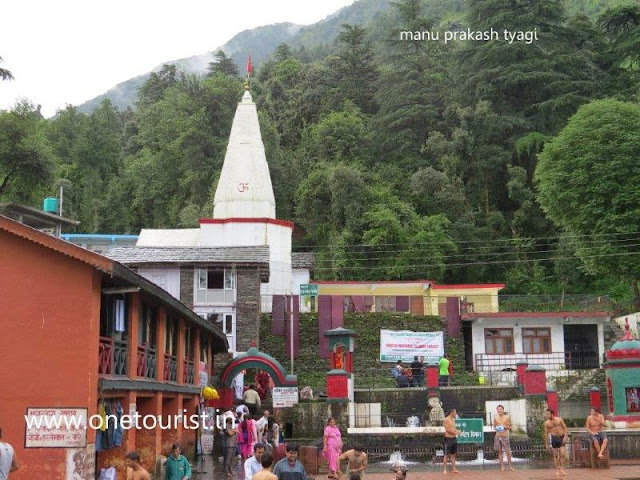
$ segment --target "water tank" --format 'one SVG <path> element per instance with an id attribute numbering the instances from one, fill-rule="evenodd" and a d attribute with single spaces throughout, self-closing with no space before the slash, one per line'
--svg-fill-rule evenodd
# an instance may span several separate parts
<path id="1" fill-rule="evenodd" d="M 44 199 L 43 206 L 43 211 L 46 212 L 57 214 L 58 212 L 58 198 L 49 197 Z"/>

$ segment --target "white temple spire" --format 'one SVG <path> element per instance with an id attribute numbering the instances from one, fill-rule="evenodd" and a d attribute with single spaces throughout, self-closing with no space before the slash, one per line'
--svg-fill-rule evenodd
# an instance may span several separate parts
<path id="1" fill-rule="evenodd" d="M 270 218 L 275 219 L 275 200 L 261 135 L 256 106 L 247 88 L 238 106 L 234 118 L 224 162 L 215 195 L 213 219 L 236 218 Z"/>

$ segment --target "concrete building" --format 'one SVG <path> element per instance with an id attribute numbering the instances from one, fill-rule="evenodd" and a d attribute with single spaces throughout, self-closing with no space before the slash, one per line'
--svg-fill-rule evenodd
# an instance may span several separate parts
<path id="1" fill-rule="evenodd" d="M 230 351 L 247 351 L 252 340 L 259 342 L 260 291 L 262 285 L 269 281 L 269 246 L 229 247 L 155 247 L 113 248 L 108 255 L 112 258 L 128 266 L 163 289 L 186 305 L 203 318 L 220 328 L 226 335 Z"/>
<path id="2" fill-rule="evenodd" d="M 168 455 L 171 443 L 180 442 L 192 454 L 196 434 L 184 428 L 182 422 L 158 431 L 148 428 L 130 429 L 118 434 L 112 429 L 60 427 L 51 429 L 33 424 L 28 429 L 25 415 L 32 419 L 72 417 L 85 420 L 106 411 L 163 417 L 195 414 L 199 407 L 201 386 L 211 374 L 214 356 L 227 352 L 227 338 L 219 328 L 203 319 L 161 288 L 113 260 L 0 216 L 0 304 L 3 332 L 0 336 L 0 354 L 6 364 L 0 371 L 0 422 L 4 440 L 12 444 L 22 467 L 11 475 L 11 480 L 97 478 L 94 469 L 113 465 L 118 471 L 118 478 L 124 478 L 124 454 L 134 449 L 141 453 L 144 466 L 153 472 L 161 455 Z"/>
<path id="3" fill-rule="evenodd" d="M 447 317 L 447 298 L 455 297 L 459 299 L 462 312 L 499 312 L 498 292 L 506 285 L 502 284 L 473 284 L 439 285 L 430 280 L 402 280 L 400 281 L 311 281 L 311 283 L 318 286 L 318 295 L 337 296 L 343 297 L 344 303 L 344 311 L 360 311 L 377 312 L 386 311 L 411 313 L 417 315 L 437 315 Z"/>
<path id="4" fill-rule="evenodd" d="M 595 369 L 599 368 L 605 352 L 604 329 L 611 317 L 607 312 L 512 312 L 468 313 L 462 315 L 462 331 L 466 346 L 465 354 L 468 366 L 479 372 L 515 370 L 517 362 L 540 365 L 548 370 Z"/>

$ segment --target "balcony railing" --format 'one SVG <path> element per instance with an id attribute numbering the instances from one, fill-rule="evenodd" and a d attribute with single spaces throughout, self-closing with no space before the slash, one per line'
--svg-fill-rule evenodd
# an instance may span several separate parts
<path id="1" fill-rule="evenodd" d="M 156 354 L 155 349 L 144 345 L 138 346 L 137 353 L 137 375 L 140 377 L 154 379 L 156 372 Z"/>
<path id="2" fill-rule="evenodd" d="M 100 337 L 99 344 L 99 374 L 108 375 L 127 375 L 128 346 L 126 341 L 122 341 L 116 340 L 110 337 Z"/>
<path id="3" fill-rule="evenodd" d="M 486 372 L 515 370 L 517 363 L 525 362 L 531 365 L 538 365 L 548 370 L 577 369 L 590 369 L 599 367 L 599 359 L 597 353 L 587 352 L 552 352 L 548 353 L 539 353 L 527 354 L 521 353 L 500 355 L 483 353 L 475 355 L 475 367 L 477 372 Z"/>
<path id="4" fill-rule="evenodd" d="M 164 353 L 164 374 L 163 379 L 166 381 L 177 381 L 177 357 L 168 353 Z"/>
<path id="5" fill-rule="evenodd" d="M 189 384 L 194 384 L 195 376 L 195 364 L 193 360 L 185 359 L 183 365 L 183 375 L 184 383 Z"/>

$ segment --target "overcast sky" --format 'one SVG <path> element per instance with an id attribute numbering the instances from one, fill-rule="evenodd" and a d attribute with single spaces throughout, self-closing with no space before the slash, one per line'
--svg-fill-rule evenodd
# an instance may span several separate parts
<path id="1" fill-rule="evenodd" d="M 44 116 L 50 116 L 67 104 L 77 105 L 105 92 L 118 83 L 147 72 L 164 62 L 208 52 L 222 45 L 238 33 L 244 30 L 280 22 L 310 24 L 320 20 L 344 6 L 351 4 L 355 0 L 325 0 L 318 2 L 299 0 L 108 0 L 6 0 L 2 2 L 0 21 L 0 55 L 3 59 L 1 66 L 13 73 L 15 80 L 0 82 L 0 109 L 12 108 L 18 98 L 26 98 L 35 104 L 41 104 Z"/>

